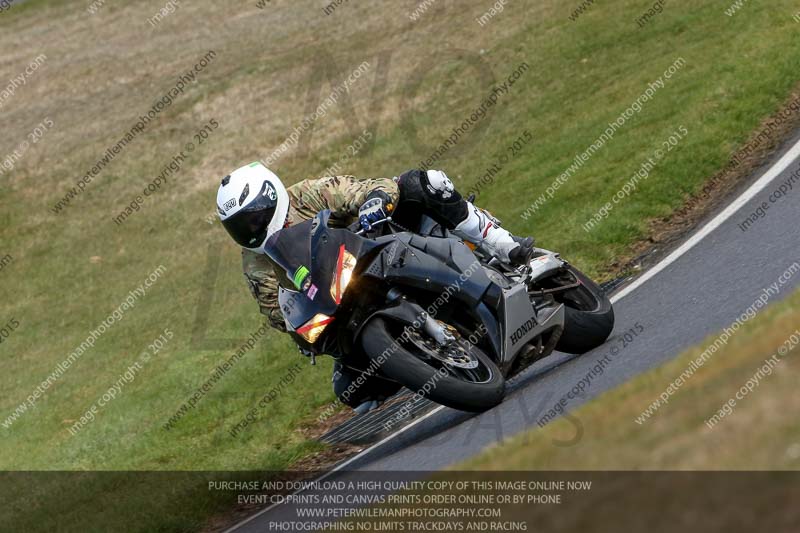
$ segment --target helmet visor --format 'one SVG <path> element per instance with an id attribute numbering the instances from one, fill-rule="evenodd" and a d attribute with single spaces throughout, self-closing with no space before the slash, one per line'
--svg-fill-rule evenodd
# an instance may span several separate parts
<path id="1" fill-rule="evenodd" d="M 277 200 L 270 199 L 264 192 L 267 186 L 266 181 L 263 189 L 248 206 L 226 220 L 222 221 L 222 225 L 236 242 L 241 246 L 247 248 L 257 248 L 263 243 L 267 236 L 269 225 L 275 213 L 277 205 Z"/>

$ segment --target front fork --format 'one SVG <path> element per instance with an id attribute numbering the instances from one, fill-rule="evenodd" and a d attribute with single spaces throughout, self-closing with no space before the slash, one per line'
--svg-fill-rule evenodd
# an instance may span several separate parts
<path id="1" fill-rule="evenodd" d="M 432 318 L 427 312 L 423 312 L 423 317 L 425 318 L 425 322 L 423 325 L 423 331 L 436 341 L 441 346 L 446 346 L 457 339 L 451 334 L 445 326 Z"/>
<path id="2" fill-rule="evenodd" d="M 422 331 L 435 340 L 441 346 L 445 346 L 456 340 L 456 337 L 451 334 L 445 326 L 437 321 L 424 310 L 419 315 L 419 321 L 422 321 L 421 327 Z M 396 288 L 392 288 L 387 295 L 387 301 L 391 302 L 404 298 L 403 294 Z"/>

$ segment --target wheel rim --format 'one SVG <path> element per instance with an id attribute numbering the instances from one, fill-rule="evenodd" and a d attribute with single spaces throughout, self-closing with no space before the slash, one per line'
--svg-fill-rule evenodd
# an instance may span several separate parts
<path id="1" fill-rule="evenodd" d="M 437 370 L 446 370 L 449 375 L 462 381 L 478 384 L 491 382 L 494 376 L 493 370 L 489 367 L 477 356 L 475 346 L 461 336 L 455 328 L 439 321 L 456 339 L 442 348 L 433 338 L 416 329 L 410 331 L 406 336 L 406 346 L 418 359 Z"/>

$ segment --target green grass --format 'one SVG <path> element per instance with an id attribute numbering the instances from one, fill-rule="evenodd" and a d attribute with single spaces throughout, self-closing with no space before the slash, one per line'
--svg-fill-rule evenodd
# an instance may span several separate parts
<path id="1" fill-rule="evenodd" d="M 553 446 L 553 440 L 561 441 L 575 434 L 574 422 L 561 418 L 543 428 L 524 433 L 490 449 L 454 469 L 483 471 L 524 470 L 676 470 L 713 471 L 800 470 L 800 433 L 795 420 L 800 401 L 796 392 L 797 348 L 790 339 L 800 337 L 800 292 L 795 292 L 791 297 L 765 311 L 738 331 L 730 343 L 703 366 L 644 424 L 634 422 L 716 338 L 716 334 L 673 360 L 605 394 L 571 413 L 572 420 L 579 419 L 583 428 L 583 438 L 573 446 Z M 782 346 L 789 351 L 776 357 L 771 374 L 765 367 L 758 384 L 751 382 L 752 392 L 737 398 L 737 393 Z M 722 411 L 721 418 L 705 424 Z M 732 398 L 736 404 L 723 409 Z"/>
<path id="2" fill-rule="evenodd" d="M 0 427 L 0 468 L 10 470 L 281 470 L 320 448 L 297 430 L 331 400 L 329 360 L 302 372 L 293 387 L 263 410 L 257 422 L 235 439 L 227 432 L 300 358 L 288 339 L 272 333 L 244 358 L 169 432 L 161 426 L 236 348 L 206 349 L 191 342 L 199 307 L 209 312 L 208 339 L 244 339 L 262 322 L 240 271 L 239 252 L 217 224 L 207 224 L 219 178 L 238 166 L 270 154 L 333 87 L 366 59 L 372 68 L 316 127 L 312 136 L 273 166 L 290 183 L 316 174 L 339 159 L 364 127 L 372 127 L 376 145 L 351 160 L 342 170 L 359 176 L 395 176 L 431 153 L 498 82 L 525 61 L 530 67 L 474 134 L 468 135 L 438 164 L 466 191 L 525 129 L 535 138 L 480 195 L 478 203 L 496 213 L 513 232 L 536 235 L 541 245 L 558 250 L 588 272 L 597 275 L 647 233 L 648 221 L 669 214 L 721 167 L 762 119 L 775 111 L 797 83 L 798 48 L 793 2 L 750 3 L 736 18 L 724 17 L 721 7 L 702 1 L 673 2 L 656 21 L 639 31 L 634 20 L 652 3 L 628 0 L 594 7 L 573 24 L 567 19 L 572 7 L 556 1 L 512 5 L 482 28 L 473 20 L 489 7 L 482 2 L 458 3 L 441 0 L 414 25 L 405 17 L 418 3 L 410 0 L 375 9 L 366 3 L 348 3 L 328 17 L 314 1 L 274 0 L 262 11 L 249 1 L 187 3 L 153 29 L 146 22 L 164 3 L 109 1 L 91 16 L 83 2 L 33 0 L 0 15 L 1 80 L 16 76 L 37 53 L 46 53 L 48 62 L 4 105 L 0 158 L 14 149 L 34 126 L 49 116 L 56 124 L 1 181 L 0 252 L 15 257 L 0 273 L 0 324 L 14 317 L 21 325 L 0 347 L 0 421 L 4 419 L 159 264 L 168 269 L 159 282 L 10 429 Z M 59 216 L 49 210 L 121 134 L 210 49 L 219 55 L 198 79 Z M 679 56 L 688 65 L 532 218 L 519 216 L 562 171 Z M 618 189 L 668 134 L 683 124 L 690 135 L 598 229 L 587 234 L 580 227 Z M 120 228 L 111 221 L 210 118 L 221 127 L 194 152 L 178 174 Z M 176 336 L 95 420 L 73 438 L 67 430 L 166 327 Z M 205 276 L 209 247 L 220 262 L 217 277 Z M 322 82 L 318 93 L 309 90 L 316 75 Z"/>

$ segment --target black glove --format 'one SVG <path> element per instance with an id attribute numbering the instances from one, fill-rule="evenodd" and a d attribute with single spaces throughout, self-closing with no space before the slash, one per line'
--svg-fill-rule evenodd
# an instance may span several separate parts
<path id="1" fill-rule="evenodd" d="M 366 200 L 359 209 L 359 222 L 362 228 L 366 231 L 371 231 L 373 224 L 387 218 L 394 208 L 391 197 L 385 192 L 377 189 L 369 193 Z"/>

